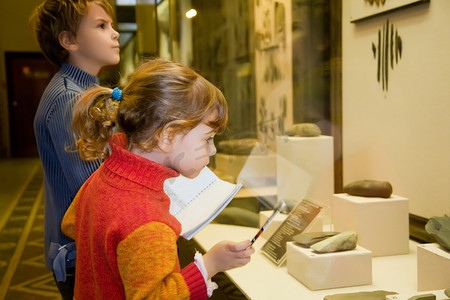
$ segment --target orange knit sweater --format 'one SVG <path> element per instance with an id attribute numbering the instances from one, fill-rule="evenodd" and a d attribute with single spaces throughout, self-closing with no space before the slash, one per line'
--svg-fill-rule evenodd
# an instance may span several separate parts
<path id="1" fill-rule="evenodd" d="M 76 240 L 77 249 L 75 299 L 181 299 L 185 298 L 198 299 L 207 298 L 206 285 L 201 273 L 193 262 L 180 271 L 176 242 L 181 230 L 181 225 L 169 212 L 170 201 L 163 189 L 163 183 L 167 178 L 178 176 L 177 172 L 126 151 L 126 137 L 121 134 L 115 134 L 110 142 L 112 154 L 86 182 L 80 190 L 65 215 L 62 224 L 63 233 Z"/>

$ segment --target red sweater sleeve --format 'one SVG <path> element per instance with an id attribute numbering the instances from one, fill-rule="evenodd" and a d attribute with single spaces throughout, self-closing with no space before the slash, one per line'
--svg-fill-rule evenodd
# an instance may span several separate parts
<path id="1" fill-rule="evenodd" d="M 178 237 L 170 227 L 165 224 L 157 222 L 151 222 L 140 227 L 134 231 L 118 244 L 117 251 L 117 262 L 120 275 L 122 279 L 127 299 L 169 299 L 178 298 L 207 299 L 206 285 L 202 275 L 195 264 L 190 264 L 181 271 L 179 267 L 178 255 L 176 241 Z"/>

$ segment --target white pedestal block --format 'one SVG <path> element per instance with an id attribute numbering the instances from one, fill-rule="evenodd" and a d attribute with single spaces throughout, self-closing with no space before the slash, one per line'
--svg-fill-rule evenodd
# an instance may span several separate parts
<path id="1" fill-rule="evenodd" d="M 417 245 L 417 285 L 418 291 L 424 291 L 445 289 L 450 287 L 450 252 L 446 250 L 436 243 L 429 244 Z"/>
<path id="2" fill-rule="evenodd" d="M 339 232 L 351 230 L 355 231 L 358 235 L 358 244 L 371 251 L 373 256 L 382 256 L 404 254 L 409 253 L 409 218 L 408 199 L 403 197 L 393 195 L 389 198 L 378 198 L 353 196 L 343 193 L 343 194 L 333 194 L 332 213 L 334 230 Z"/>
<path id="3" fill-rule="evenodd" d="M 316 290 L 345 287 L 372 284 L 372 257 L 370 251 L 360 246 L 350 251 L 318 254 L 309 248 L 304 248 L 288 241 L 287 246 L 287 269 L 290 274 L 311 290 Z"/>
<path id="4" fill-rule="evenodd" d="M 323 203 L 330 207 L 332 196 L 334 192 L 334 171 L 333 138 L 330 136 L 308 137 L 297 137 L 277 136 L 277 174 L 278 200 L 282 200 L 291 199 L 299 202 L 305 198 Z M 331 213 L 328 208 L 320 217 L 326 225 L 331 223 Z"/>
<path id="5" fill-rule="evenodd" d="M 249 184 L 253 186 L 266 186 L 275 185 L 276 171 L 276 155 L 272 154 L 244 155 L 234 155 L 218 153 L 215 156 L 215 169 L 224 175 L 232 178 L 233 182 L 237 182 L 239 177 L 243 171 L 245 173 L 244 177 Z"/>

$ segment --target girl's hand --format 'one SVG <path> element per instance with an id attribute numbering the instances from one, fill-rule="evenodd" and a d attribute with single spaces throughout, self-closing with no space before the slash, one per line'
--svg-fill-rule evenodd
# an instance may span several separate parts
<path id="1" fill-rule="evenodd" d="M 243 266 L 249 262 L 251 256 L 255 251 L 253 247 L 247 248 L 251 245 L 249 240 L 238 243 L 229 241 L 224 241 L 220 242 L 211 248 L 203 257 L 204 264 L 210 278 L 216 274 L 216 273 Z"/>

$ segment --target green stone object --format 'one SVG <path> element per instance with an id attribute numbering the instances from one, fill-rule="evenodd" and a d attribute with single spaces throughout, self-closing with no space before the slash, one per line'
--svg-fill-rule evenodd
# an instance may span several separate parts
<path id="1" fill-rule="evenodd" d="M 343 191 L 349 195 L 366 197 L 374 197 L 389 198 L 392 194 L 393 189 L 391 184 L 387 181 L 369 180 L 360 180 L 348 184 L 344 187 Z"/>
<path id="2" fill-rule="evenodd" d="M 378 291 L 361 292 L 351 293 L 344 293 L 340 294 L 328 295 L 324 297 L 324 300 L 385 300 L 387 295 L 395 295 L 399 293 L 380 290 L 376 290 Z"/>
<path id="3" fill-rule="evenodd" d="M 338 234 L 340 232 L 305 232 L 307 233 L 302 233 L 294 236 L 293 238 L 294 242 L 295 242 L 305 247 L 310 247 L 310 246 L 323 240 Z"/>
<path id="4" fill-rule="evenodd" d="M 450 217 L 445 216 L 443 217 L 431 217 L 428 221 L 425 226 L 425 230 L 433 237 L 434 237 L 438 244 L 450 252 Z"/>
<path id="5" fill-rule="evenodd" d="M 310 248 L 317 252 L 322 253 L 328 253 L 335 252 L 352 250 L 356 248 L 357 244 L 357 240 L 358 240 L 356 232 L 352 231 L 346 231 L 323 240 L 310 246 Z"/>
<path id="6" fill-rule="evenodd" d="M 220 141 L 217 146 L 217 151 L 221 153 L 235 155 L 249 155 L 254 147 L 257 143 L 259 139 L 253 138 L 245 138 L 243 139 L 232 139 L 228 140 Z"/>
<path id="7" fill-rule="evenodd" d="M 316 137 L 321 135 L 321 131 L 319 127 L 316 124 L 312 123 L 297 123 L 286 129 L 285 133 L 289 136 L 308 137 Z"/>
<path id="8" fill-rule="evenodd" d="M 447 297 L 450 297 L 450 288 L 448 288 L 444 290 L 444 292 Z"/>
<path id="9" fill-rule="evenodd" d="M 436 298 L 436 296 L 435 295 L 430 293 L 431 294 L 426 294 L 418 295 L 408 298 L 408 300 L 435 300 Z"/>

